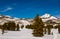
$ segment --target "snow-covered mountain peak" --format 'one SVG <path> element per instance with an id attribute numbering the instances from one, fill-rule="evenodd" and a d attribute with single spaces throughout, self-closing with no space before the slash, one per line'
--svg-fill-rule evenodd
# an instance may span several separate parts
<path id="1" fill-rule="evenodd" d="M 45 22 L 49 20 L 55 20 L 59 19 L 51 15 L 46 13 L 47 14 L 42 15 L 41 17 L 44 23 Z"/>
<path id="2" fill-rule="evenodd" d="M 47 13 L 41 16 L 43 18 L 49 18 L 51 15 Z"/>

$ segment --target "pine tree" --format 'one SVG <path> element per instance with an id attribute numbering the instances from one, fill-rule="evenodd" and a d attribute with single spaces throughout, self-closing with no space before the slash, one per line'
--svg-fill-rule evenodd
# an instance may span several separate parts
<path id="1" fill-rule="evenodd" d="M 46 34 L 46 30 L 47 32 L 46 27 L 46 26 L 44 26 L 44 34 Z"/>
<path id="2" fill-rule="evenodd" d="M 51 34 L 51 30 L 53 27 L 53 25 L 49 25 L 51 24 L 47 25 L 48 33 L 49 36 Z"/>
<path id="3" fill-rule="evenodd" d="M 60 33 L 60 25 L 58 23 L 58 33 Z"/>
<path id="4" fill-rule="evenodd" d="M 10 30 L 15 31 L 16 27 L 16 24 L 13 22 L 8 22 L 9 31 Z"/>
<path id="5" fill-rule="evenodd" d="M 2 29 L 2 25 L 0 25 L 0 29 Z"/>
<path id="6" fill-rule="evenodd" d="M 24 25 L 22 25 L 21 28 L 22 30 L 24 27 Z"/>
<path id="7" fill-rule="evenodd" d="M 41 18 L 40 17 L 38 13 L 34 20 L 36 22 L 33 23 L 33 27 L 35 27 L 34 29 L 35 33 L 34 31 L 33 34 L 35 36 L 43 36 L 43 29 L 44 25 Z"/>
<path id="8" fill-rule="evenodd" d="M 19 31 L 19 24 L 17 24 L 17 25 L 16 28 L 17 26 L 17 31 Z"/>
<path id="9" fill-rule="evenodd" d="M 6 29 L 6 23 L 4 23 L 2 27 L 2 34 L 4 34 L 4 30 Z"/>

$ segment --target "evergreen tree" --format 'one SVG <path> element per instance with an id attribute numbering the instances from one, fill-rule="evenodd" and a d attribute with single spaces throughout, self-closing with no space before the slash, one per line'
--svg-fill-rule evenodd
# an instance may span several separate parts
<path id="1" fill-rule="evenodd" d="M 22 30 L 24 27 L 24 25 L 22 25 L 21 28 Z"/>
<path id="2" fill-rule="evenodd" d="M 17 31 L 19 31 L 19 24 L 17 24 L 17 25 L 16 28 L 17 26 Z"/>
<path id="3" fill-rule="evenodd" d="M 0 24 L 0 28 L 1 30 L 1 26 Z"/>
<path id="4" fill-rule="evenodd" d="M 48 33 L 49 36 L 51 34 L 51 30 L 53 27 L 53 25 L 49 25 L 51 24 L 47 25 Z"/>
<path id="5" fill-rule="evenodd" d="M 34 31 L 33 34 L 35 36 L 43 36 L 43 29 L 44 25 L 42 21 L 42 20 L 38 14 L 37 15 L 36 17 L 35 17 L 33 25 L 35 33 Z"/>
<path id="6" fill-rule="evenodd" d="M 60 25 L 58 23 L 58 33 L 60 33 Z"/>
<path id="7" fill-rule="evenodd" d="M 8 22 L 7 25 L 7 29 L 10 30 L 10 22 Z"/>
<path id="8" fill-rule="evenodd" d="M 47 30 L 46 31 L 46 26 L 44 26 L 44 34 L 46 34 Z"/>
<path id="9" fill-rule="evenodd" d="M 6 29 L 6 23 L 4 23 L 2 27 L 2 34 L 4 34 L 4 30 Z"/>
<path id="10" fill-rule="evenodd" d="M 7 24 L 5 22 L 3 25 L 4 30 L 7 30 Z"/>
<path id="11" fill-rule="evenodd" d="M 9 30 L 15 31 L 16 27 L 16 24 L 13 22 L 8 22 Z"/>
<path id="12" fill-rule="evenodd" d="M 26 25 L 26 28 L 29 29 L 35 29 L 35 27 L 34 26 L 30 24 L 31 25 Z"/>
<path id="13" fill-rule="evenodd" d="M 31 26 L 30 25 L 26 25 L 26 27 L 24 28 L 31 29 Z"/>
<path id="14" fill-rule="evenodd" d="M 59 27 L 57 26 L 52 27 L 55 29 L 56 29 Z"/>

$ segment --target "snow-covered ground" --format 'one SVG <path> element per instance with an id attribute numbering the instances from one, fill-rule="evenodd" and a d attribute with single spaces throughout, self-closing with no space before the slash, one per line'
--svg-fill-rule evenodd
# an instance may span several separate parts
<path id="1" fill-rule="evenodd" d="M 52 29 L 51 33 L 52 31 L 53 33 L 53 35 L 45 35 L 42 37 L 33 37 L 32 32 L 32 30 L 31 29 L 27 29 L 23 28 L 24 29 L 20 29 L 20 31 L 5 31 L 5 32 L 2 36 L 1 31 L 0 29 L 0 39 L 60 39 L 60 34 L 58 34 L 57 29 Z"/>

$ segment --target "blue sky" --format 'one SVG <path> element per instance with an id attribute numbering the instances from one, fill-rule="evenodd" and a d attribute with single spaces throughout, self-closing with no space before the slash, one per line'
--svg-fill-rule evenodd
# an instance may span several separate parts
<path id="1" fill-rule="evenodd" d="M 36 16 L 36 14 L 38 14 L 42 15 L 46 13 L 50 14 L 59 18 L 60 18 L 60 0 L 0 0 L 0 14 L 13 16 L 13 17 L 26 18 L 32 18 Z"/>

